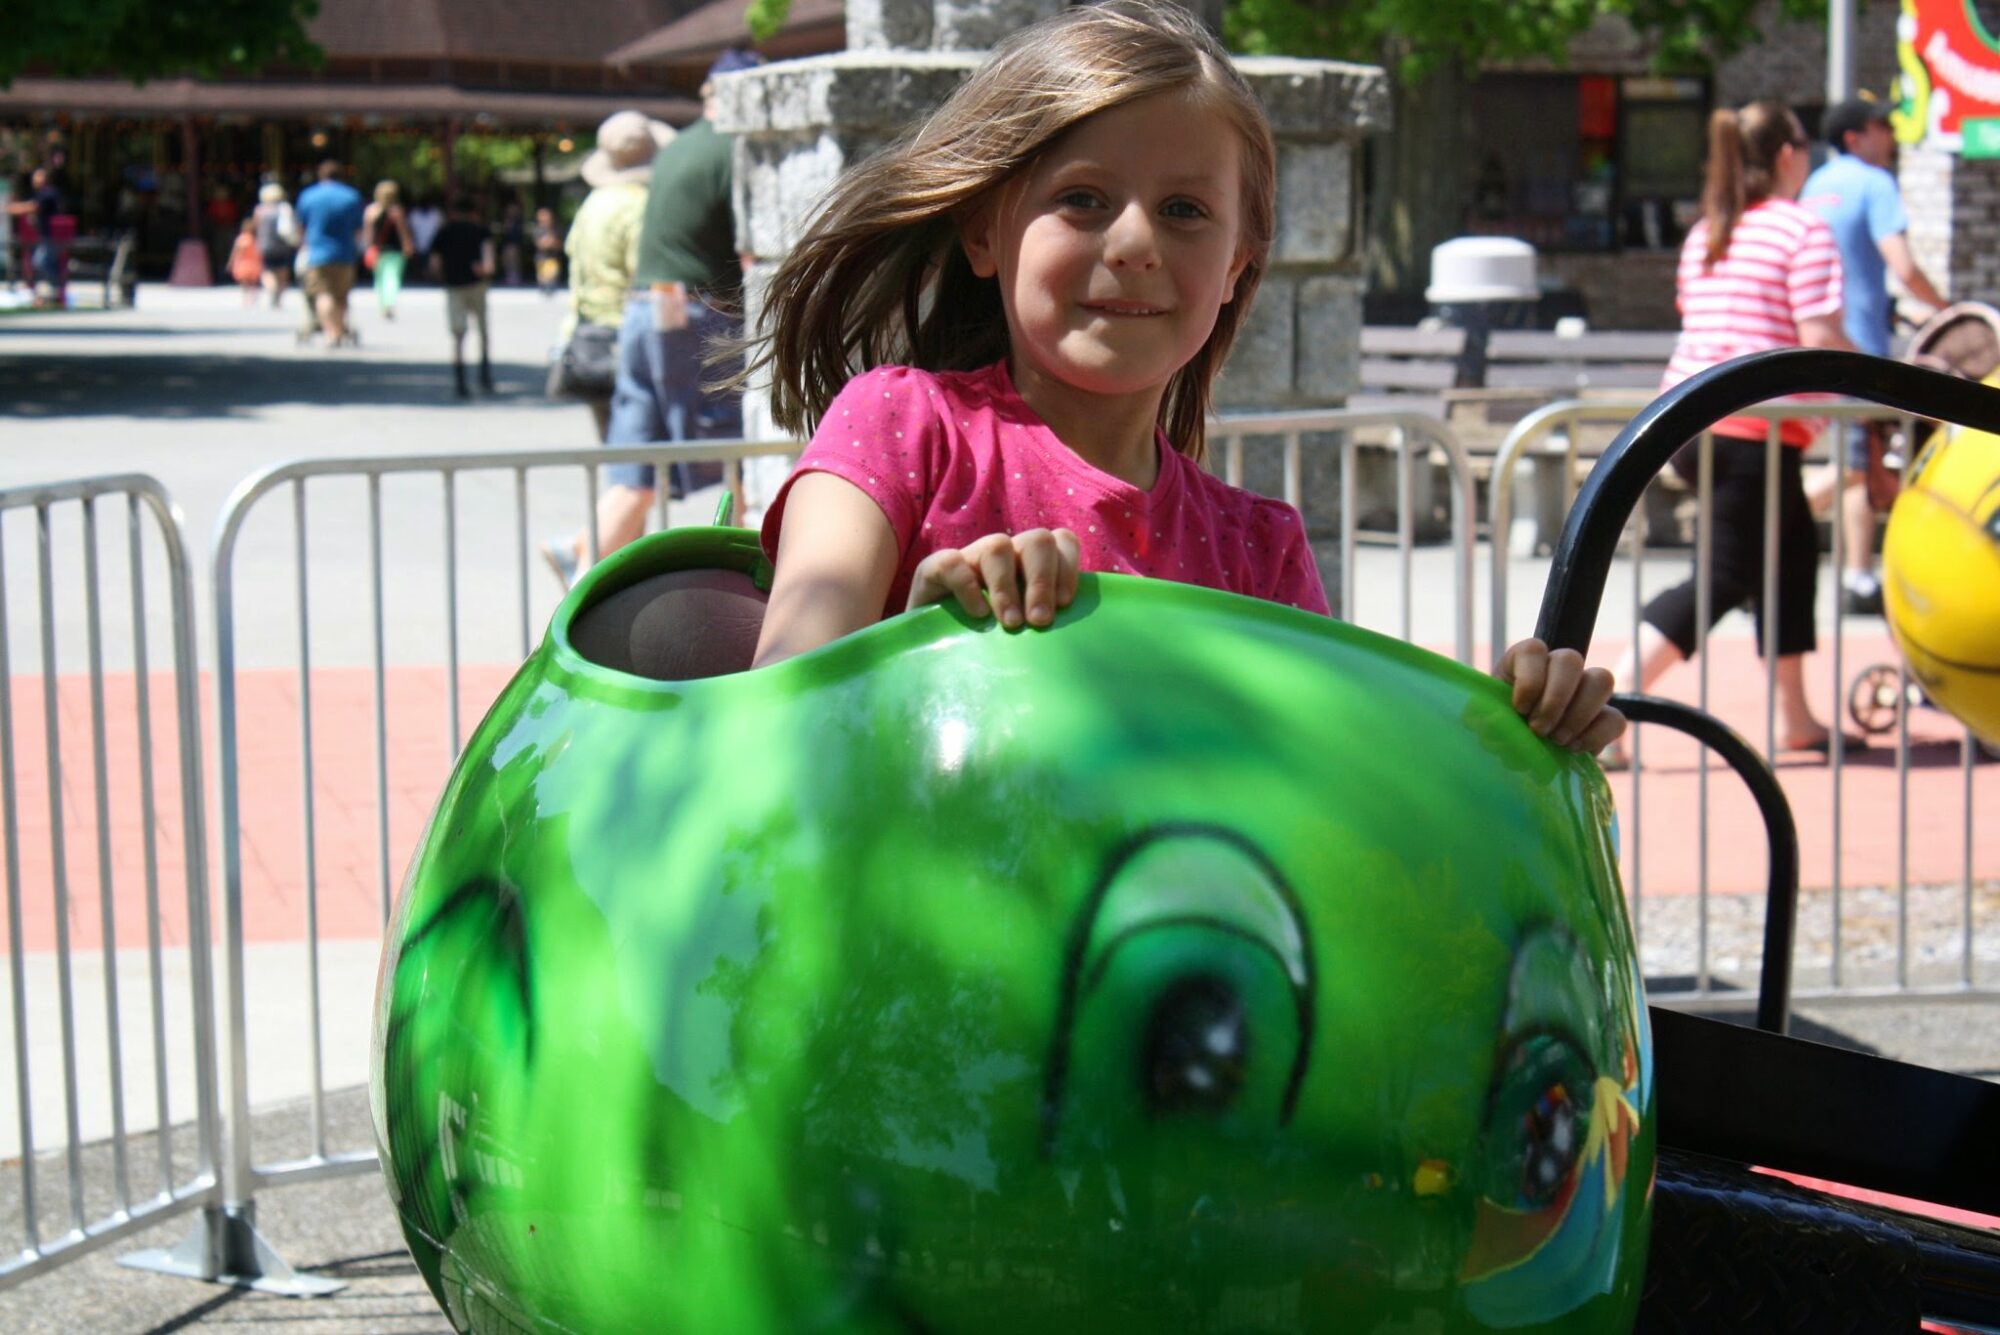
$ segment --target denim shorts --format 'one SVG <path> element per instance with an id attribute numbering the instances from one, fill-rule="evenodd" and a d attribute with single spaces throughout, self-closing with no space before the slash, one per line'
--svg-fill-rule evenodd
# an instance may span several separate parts
<path id="1" fill-rule="evenodd" d="M 703 355 L 710 340 L 736 334 L 736 322 L 696 298 L 688 299 L 689 324 L 685 329 L 663 332 L 655 329 L 650 294 L 629 297 L 619 332 L 616 377 L 605 444 L 619 445 L 735 438 L 741 434 L 741 396 L 706 392 L 701 385 L 725 373 L 723 369 L 704 364 Z M 718 465 L 674 465 L 670 494 L 678 496 L 721 479 Z M 644 464 L 616 464 L 604 469 L 609 484 L 644 489 L 655 487 L 655 468 Z"/>

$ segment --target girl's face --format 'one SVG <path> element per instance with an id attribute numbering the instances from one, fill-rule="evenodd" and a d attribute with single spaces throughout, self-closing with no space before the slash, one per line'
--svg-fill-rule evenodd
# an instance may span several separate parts
<path id="1" fill-rule="evenodd" d="M 1018 380 L 1041 374 L 1088 393 L 1122 395 L 1163 391 L 1170 378 L 1200 350 L 1248 261 L 1242 245 L 1242 144 L 1231 123 L 1182 94 L 1160 94 L 1107 110 L 1082 122 L 1052 144 L 1029 170 L 1002 186 L 967 219 L 961 241 L 975 274 L 998 279 Z"/>

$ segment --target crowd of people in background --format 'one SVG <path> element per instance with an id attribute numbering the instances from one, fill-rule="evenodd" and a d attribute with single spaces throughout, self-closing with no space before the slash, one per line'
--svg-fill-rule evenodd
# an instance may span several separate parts
<path id="1" fill-rule="evenodd" d="M 295 285 L 303 290 L 310 265 L 303 254 L 304 234 L 286 174 L 272 170 L 256 182 L 254 195 L 239 199 L 244 186 L 215 185 L 200 209 L 202 242 L 215 283 L 239 285 L 249 306 L 258 298 L 276 309 Z M 441 284 L 433 258 L 435 240 L 447 222 L 447 197 L 434 192 L 410 199 L 400 181 L 386 179 L 355 186 L 368 192 L 352 281 L 369 280 L 381 315 L 393 319 L 402 286 Z M 532 225 L 520 199 L 492 185 L 480 193 L 461 191 L 473 220 L 496 242 L 495 284 L 536 287 L 553 298 L 567 283 L 566 229 L 559 209 L 544 204 L 534 209 Z M 14 229 L 23 244 L 8 278 L 35 288 L 38 306 L 60 305 L 65 279 L 59 219 L 70 217 L 79 204 L 64 184 L 63 153 L 55 148 L 46 160 L 16 181 L 0 224 Z M 319 180 L 317 167 L 300 178 L 299 196 L 314 190 Z M 121 232 L 128 209 L 122 199 L 118 211 Z"/>

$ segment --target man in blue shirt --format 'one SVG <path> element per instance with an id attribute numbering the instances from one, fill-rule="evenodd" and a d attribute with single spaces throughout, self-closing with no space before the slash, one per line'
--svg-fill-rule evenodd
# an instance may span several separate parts
<path id="1" fill-rule="evenodd" d="M 1825 218 L 1835 237 L 1843 268 L 1845 333 L 1860 352 L 1888 356 L 1894 314 L 1885 275 L 1892 271 L 1912 299 L 1939 308 L 1946 302 L 1914 260 L 1907 240 L 1908 221 L 1895 176 L 1888 170 L 1896 147 L 1885 106 L 1859 97 L 1835 105 L 1824 115 L 1823 134 L 1834 155 L 1807 178 L 1799 201 Z M 1879 580 L 1873 571 L 1876 518 L 1866 490 L 1867 438 L 1863 423 L 1846 424 L 1848 491 L 1841 499 L 1846 565 L 1843 575 L 1843 605 L 1848 612 L 1879 615 L 1883 606 Z M 1816 510 L 1833 501 L 1833 469 L 1811 491 Z"/>
<path id="2" fill-rule="evenodd" d="M 330 159 L 318 166 L 318 182 L 301 192 L 294 209 L 305 234 L 299 260 L 305 272 L 301 282 L 311 310 L 316 313 L 328 347 L 355 341 L 347 328 L 348 299 L 360 257 L 359 236 L 365 207 L 360 193 L 341 179 L 342 167 Z M 302 331 L 302 337 L 310 337 L 310 325 Z"/>

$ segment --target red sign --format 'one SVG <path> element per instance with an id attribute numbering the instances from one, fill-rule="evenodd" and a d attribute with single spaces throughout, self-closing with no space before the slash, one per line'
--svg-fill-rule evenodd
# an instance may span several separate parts
<path id="1" fill-rule="evenodd" d="M 1899 140 L 1908 143 L 1923 142 L 1970 157 L 2000 156 L 2000 44 L 1994 33 L 2000 30 L 2000 0 L 1903 0 L 1898 27 L 1899 80 L 1893 121 Z"/>

